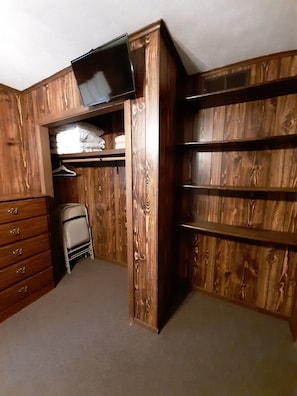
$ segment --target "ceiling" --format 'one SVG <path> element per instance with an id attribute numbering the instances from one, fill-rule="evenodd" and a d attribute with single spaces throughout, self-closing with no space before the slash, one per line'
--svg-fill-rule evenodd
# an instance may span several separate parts
<path id="1" fill-rule="evenodd" d="M 25 89 L 70 65 L 70 61 L 94 48 L 99 46 L 124 33 L 132 33 L 160 19 L 164 20 L 171 35 L 187 71 L 191 74 L 212 69 L 239 61 L 278 52 L 297 49 L 297 0 L 145 0 L 66 0 L 1 0 L 0 5 L 1 24 L 0 29 L 1 41 L 0 83 L 21 90 Z"/>

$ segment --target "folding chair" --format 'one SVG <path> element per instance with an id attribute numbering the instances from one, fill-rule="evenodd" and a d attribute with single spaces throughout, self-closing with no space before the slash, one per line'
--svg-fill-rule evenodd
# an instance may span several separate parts
<path id="1" fill-rule="evenodd" d="M 65 262 L 66 268 L 68 273 L 71 274 L 71 262 L 80 257 L 90 257 L 94 260 L 94 255 L 92 239 L 87 210 L 84 205 L 74 203 L 70 203 L 61 206 L 60 213 L 60 221 Z"/>

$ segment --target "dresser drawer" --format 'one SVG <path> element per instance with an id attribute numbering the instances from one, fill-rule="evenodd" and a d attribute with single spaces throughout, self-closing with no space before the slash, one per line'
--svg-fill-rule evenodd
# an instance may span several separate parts
<path id="1" fill-rule="evenodd" d="M 4 223 L 33 217 L 47 214 L 47 202 L 45 196 L 40 198 L 34 198 L 21 200 L 1 202 L 0 205 L 0 223 Z"/>
<path id="2" fill-rule="evenodd" d="M 0 248 L 0 269 L 8 266 L 19 262 L 34 255 L 50 249 L 49 238 L 48 233 L 30 238 L 14 243 L 1 247 Z"/>
<path id="3" fill-rule="evenodd" d="M 30 258 L 0 270 L 0 291 L 29 277 L 40 271 L 45 269 L 51 266 L 51 251 L 47 251 L 40 254 L 34 256 Z"/>
<path id="4" fill-rule="evenodd" d="M 25 239 L 33 236 L 42 234 L 48 232 L 48 219 L 46 215 L 45 216 L 41 216 L 29 219 L 14 221 L 16 222 L 0 224 L 0 246 L 15 242 L 16 241 Z"/>
<path id="5" fill-rule="evenodd" d="M 40 272 L 27 279 L 16 284 L 0 292 L 0 311 L 7 309 L 22 300 L 26 298 L 32 294 L 53 281 L 53 273 L 52 268 L 49 268 Z"/>

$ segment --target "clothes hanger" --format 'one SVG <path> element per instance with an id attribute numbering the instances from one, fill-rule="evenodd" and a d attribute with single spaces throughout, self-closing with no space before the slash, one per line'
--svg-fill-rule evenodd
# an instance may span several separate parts
<path id="1" fill-rule="evenodd" d="M 61 176 L 65 177 L 70 176 L 77 176 L 77 174 L 76 172 L 69 169 L 66 166 L 62 164 L 57 168 L 52 171 L 53 176 L 57 177 L 58 176 L 62 177 Z"/>

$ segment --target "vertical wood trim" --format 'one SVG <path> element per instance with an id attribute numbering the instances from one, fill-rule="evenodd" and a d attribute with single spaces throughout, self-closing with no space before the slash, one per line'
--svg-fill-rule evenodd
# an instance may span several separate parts
<path id="1" fill-rule="evenodd" d="M 178 86 L 178 64 L 173 54 L 169 50 L 166 39 L 161 35 L 160 43 L 159 68 L 159 160 L 158 169 L 159 167 L 158 195 L 158 245 L 160 248 L 158 252 L 158 311 L 159 327 L 162 327 L 168 317 L 168 312 L 176 295 L 176 291 L 178 287 L 176 261 L 174 227 L 175 171 L 175 154 L 176 124 L 177 116 L 175 110 L 176 109 Z"/>
<path id="2" fill-rule="evenodd" d="M 48 129 L 45 127 L 36 125 L 36 137 L 38 154 L 39 162 L 40 175 L 41 191 L 44 194 L 53 197 L 54 193 L 51 162 L 50 147 L 48 132 Z"/>
<path id="3" fill-rule="evenodd" d="M 134 316 L 134 279 L 133 275 L 134 271 L 133 266 L 133 225 L 132 204 L 133 200 L 132 193 L 132 161 L 131 122 L 131 101 L 127 100 L 124 104 L 124 118 L 125 140 L 125 155 L 126 159 L 125 163 L 126 181 L 126 201 L 127 235 L 127 254 L 128 276 L 128 300 L 129 316 L 129 320 L 132 321 Z"/>
<path id="4" fill-rule="evenodd" d="M 147 246 L 146 221 L 146 171 L 145 140 L 145 121 L 146 115 L 145 106 L 145 102 L 143 98 L 138 98 L 132 102 L 132 136 L 131 140 L 132 144 L 132 188 L 133 200 L 132 205 L 133 215 L 133 281 L 134 317 L 137 319 L 146 323 L 149 322 L 147 318 L 150 313 L 150 304 L 151 298 L 147 291 L 146 285 L 148 276 L 147 269 L 146 244 Z"/>
<path id="5" fill-rule="evenodd" d="M 147 298 L 146 317 L 149 325 L 154 328 L 158 328 L 158 245 L 158 214 L 159 168 L 159 155 L 160 151 L 159 144 L 159 95 L 160 73 L 160 31 L 156 31 L 148 36 L 146 42 L 145 60 L 146 80 L 145 91 L 146 113 L 145 144 L 146 160 L 145 201 L 146 245 L 146 280 Z"/>

